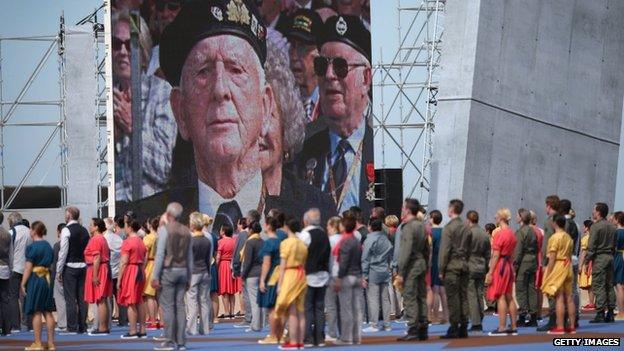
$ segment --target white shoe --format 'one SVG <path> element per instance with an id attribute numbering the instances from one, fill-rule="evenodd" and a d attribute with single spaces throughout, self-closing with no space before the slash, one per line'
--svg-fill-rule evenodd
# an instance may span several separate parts
<path id="1" fill-rule="evenodd" d="M 349 346 L 353 345 L 353 342 L 349 342 L 343 341 L 339 339 L 335 341 L 334 340 L 333 345 L 338 346 Z"/>
<path id="2" fill-rule="evenodd" d="M 337 339 L 328 335 L 325 335 L 325 342 L 333 342 L 337 340 Z"/>
<path id="3" fill-rule="evenodd" d="M 382 329 L 385 331 L 392 331 L 392 327 L 390 326 L 386 326 Z"/>
<path id="4" fill-rule="evenodd" d="M 376 333 L 380 331 L 377 327 L 371 325 L 371 326 L 368 327 L 363 329 L 362 332 L 365 333 Z"/>

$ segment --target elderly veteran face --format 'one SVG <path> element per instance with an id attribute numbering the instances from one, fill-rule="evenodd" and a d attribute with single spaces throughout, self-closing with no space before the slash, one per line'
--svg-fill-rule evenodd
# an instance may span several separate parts
<path id="1" fill-rule="evenodd" d="M 273 99 L 271 87 L 266 83 L 261 59 L 266 51 L 264 36 L 254 37 L 259 33 L 251 24 L 259 15 L 249 13 L 249 8 L 240 1 L 213 1 L 202 2 L 197 8 L 185 7 L 173 23 L 165 30 L 165 39 L 168 43 L 161 50 L 161 61 L 168 79 L 174 86 L 170 98 L 172 107 L 181 135 L 184 139 L 192 141 L 199 179 L 224 196 L 233 196 L 255 174 L 260 171 L 259 142 L 263 123 L 268 120 Z M 192 43 L 186 55 L 177 48 L 175 39 Z M 233 11 L 226 10 L 227 6 L 239 10 Z"/>

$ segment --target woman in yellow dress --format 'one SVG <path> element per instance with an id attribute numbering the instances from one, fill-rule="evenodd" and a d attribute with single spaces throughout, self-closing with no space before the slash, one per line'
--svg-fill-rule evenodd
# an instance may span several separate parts
<path id="1" fill-rule="evenodd" d="M 306 245 L 301 240 L 297 238 L 296 233 L 301 230 L 301 224 L 298 220 L 292 219 L 287 222 L 286 232 L 288 236 L 280 245 L 280 278 L 278 284 L 278 292 L 275 309 L 276 316 L 283 317 L 288 316 L 289 333 L 290 339 L 279 348 L 283 350 L 299 349 L 305 347 L 303 342 L 305 331 L 305 296 L 307 288 L 306 274 L 304 268 L 308 253 Z"/>
<path id="2" fill-rule="evenodd" d="M 584 235 L 581 240 L 580 244 L 579 265 L 580 269 L 579 270 L 578 284 L 580 289 L 587 291 L 588 295 L 588 304 L 582 307 L 583 310 L 595 310 L 594 295 L 592 291 L 591 286 L 592 263 L 590 262 L 587 268 L 583 268 L 587 253 L 590 229 L 593 222 L 590 220 L 584 220 Z"/>
<path id="3" fill-rule="evenodd" d="M 542 285 L 542 292 L 548 296 L 556 299 L 556 327 L 548 331 L 548 334 L 560 335 L 565 333 L 576 334 L 575 326 L 576 308 L 573 299 L 572 289 L 573 279 L 573 273 L 571 260 L 574 243 L 571 237 L 564 230 L 566 222 L 566 217 L 556 214 L 553 218 L 553 225 L 556 232 L 548 239 L 548 265 L 545 272 Z M 566 306 L 568 311 L 569 325 L 569 329 L 564 329 L 565 312 Z"/>
<path id="4" fill-rule="evenodd" d="M 149 233 L 142 239 L 147 251 L 146 257 L 145 276 L 147 281 L 151 281 L 151 277 L 154 265 L 154 261 L 156 254 L 156 245 L 158 236 L 157 232 L 159 224 L 159 218 L 155 217 L 148 221 Z M 143 293 L 147 309 L 147 329 L 152 330 L 160 328 L 158 317 L 158 303 L 156 297 L 156 291 L 151 284 L 146 284 Z"/>

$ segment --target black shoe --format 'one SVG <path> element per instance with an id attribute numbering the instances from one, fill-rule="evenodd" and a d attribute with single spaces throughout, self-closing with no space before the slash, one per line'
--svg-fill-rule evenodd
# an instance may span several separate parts
<path id="1" fill-rule="evenodd" d="M 518 333 L 517 329 L 507 329 L 506 331 L 507 335 L 511 335 L 513 336 L 518 335 Z"/>
<path id="2" fill-rule="evenodd" d="M 531 314 L 527 316 L 528 318 L 525 322 L 525 327 L 538 327 L 537 315 L 535 314 Z M 519 328 L 519 325 L 518 326 Z"/>
<path id="3" fill-rule="evenodd" d="M 420 341 L 424 341 L 428 339 L 428 324 L 424 324 L 426 325 L 421 325 L 418 329 L 418 340 Z"/>
<path id="4" fill-rule="evenodd" d="M 614 309 L 608 309 L 608 310 L 605 316 L 605 322 L 607 323 L 611 323 L 615 322 L 614 316 L 615 317 L 614 313 Z"/>
<path id="5" fill-rule="evenodd" d="M 470 329 L 467 331 L 472 332 L 483 332 L 483 328 L 482 325 L 472 325 Z"/>
<path id="6" fill-rule="evenodd" d="M 133 334 L 127 333 L 123 335 L 121 335 L 122 340 L 123 339 L 137 339 L 139 338 L 139 334 L 137 333 Z"/>
<path id="7" fill-rule="evenodd" d="M 488 335 L 491 336 L 508 336 L 507 330 L 501 331 L 500 331 L 497 329 L 494 330 L 489 332 Z"/>
<path id="8" fill-rule="evenodd" d="M 413 326 L 412 326 L 408 328 L 407 334 L 401 337 L 397 338 L 397 341 L 404 342 L 410 341 L 414 341 L 418 340 L 418 331 L 417 327 Z"/>
<path id="9" fill-rule="evenodd" d="M 536 330 L 539 332 L 547 332 L 551 329 L 555 327 L 556 323 L 556 317 L 554 314 L 550 314 L 549 317 L 548 322 L 540 327 L 539 326 Z"/>
<path id="10" fill-rule="evenodd" d="M 461 323 L 459 328 L 458 330 L 458 334 L 459 338 L 468 338 L 468 330 L 467 323 Z"/>
<path id="11" fill-rule="evenodd" d="M 145 333 L 137 333 L 138 338 L 147 338 L 147 334 Z"/>
<path id="12" fill-rule="evenodd" d="M 111 333 L 110 332 L 109 330 L 104 331 L 94 330 L 88 333 L 89 336 L 107 336 Z"/>
<path id="13" fill-rule="evenodd" d="M 604 311 L 599 311 L 594 318 L 588 322 L 593 324 L 596 323 L 604 323 L 606 322 L 605 313 Z"/>
<path id="14" fill-rule="evenodd" d="M 448 329 L 446 334 L 439 337 L 442 339 L 454 339 L 459 338 L 458 327 L 456 324 L 451 324 L 451 325 Z"/>
<path id="15" fill-rule="evenodd" d="M 526 325 L 526 317 L 528 317 L 524 314 L 520 314 L 518 317 L 517 323 L 517 327 L 525 327 Z"/>

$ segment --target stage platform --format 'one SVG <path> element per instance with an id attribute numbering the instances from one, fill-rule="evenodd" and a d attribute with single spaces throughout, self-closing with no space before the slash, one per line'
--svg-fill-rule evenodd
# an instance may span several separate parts
<path id="1" fill-rule="evenodd" d="M 477 349 L 481 351 L 508 350 L 587 350 L 587 347 L 554 347 L 552 341 L 554 337 L 545 333 L 537 333 L 534 328 L 520 328 L 518 336 L 500 337 L 492 337 L 485 334 L 471 334 L 469 338 L 446 341 L 438 339 L 446 330 L 449 325 L 434 325 L 430 327 L 430 338 L 427 342 L 399 343 L 395 339 L 404 333 L 405 324 L 392 323 L 393 331 L 370 334 L 364 334 L 362 345 L 346 347 L 335 347 L 341 350 L 386 351 L 411 350 L 421 350 L 428 351 L 448 349 Z M 265 336 L 266 330 L 261 333 L 247 333 L 242 329 L 233 328 L 232 323 L 218 323 L 210 335 L 204 336 L 188 337 L 187 350 L 221 350 L 252 351 L 277 350 L 277 345 L 258 345 L 257 340 Z M 148 331 L 149 338 L 138 340 L 123 340 L 119 337 L 128 330 L 114 327 L 112 335 L 101 337 L 84 335 L 66 336 L 57 336 L 56 346 L 57 350 L 80 351 L 84 350 L 97 351 L 129 350 L 138 351 L 149 351 L 157 343 L 150 338 L 160 335 L 160 331 Z M 562 337 L 624 337 L 624 321 L 607 324 L 588 324 L 589 315 L 584 315 L 580 322 L 580 327 L 576 335 L 566 335 Z M 32 333 L 19 333 L 8 337 L 0 338 L 0 351 L 21 350 L 32 342 Z M 484 326 L 487 331 L 494 329 L 497 324 L 497 316 L 486 316 Z M 601 350 L 622 350 L 624 347 L 600 347 Z M 329 342 L 325 348 L 333 348 Z"/>

